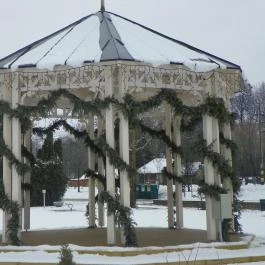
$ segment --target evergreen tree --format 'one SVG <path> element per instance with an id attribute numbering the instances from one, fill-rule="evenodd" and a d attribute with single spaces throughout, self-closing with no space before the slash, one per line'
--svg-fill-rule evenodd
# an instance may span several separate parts
<path id="1" fill-rule="evenodd" d="M 53 134 L 51 131 L 47 136 L 42 147 L 37 154 L 37 161 L 33 169 L 32 174 L 31 204 L 34 206 L 39 206 L 43 204 L 43 199 L 42 190 L 45 189 L 46 191 L 46 205 L 52 205 L 54 201 L 61 200 L 66 189 L 67 181 L 67 177 L 63 174 L 62 151 L 62 145 L 61 140 L 57 140 L 53 143 Z"/>
<path id="2" fill-rule="evenodd" d="M 81 176 L 88 166 L 87 162 L 88 160 L 88 148 L 82 139 L 74 139 L 71 137 L 64 137 L 62 143 L 62 153 L 64 169 L 64 174 L 69 178 L 73 178 L 73 177 L 77 178 Z"/>

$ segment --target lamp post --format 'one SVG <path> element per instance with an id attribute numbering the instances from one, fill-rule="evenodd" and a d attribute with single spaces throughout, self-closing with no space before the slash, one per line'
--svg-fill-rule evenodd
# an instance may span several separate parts
<path id="1" fill-rule="evenodd" d="M 46 195 L 46 190 L 44 189 L 42 190 L 43 196 L 43 206 L 45 210 L 45 205 L 46 197 L 45 199 Z"/>

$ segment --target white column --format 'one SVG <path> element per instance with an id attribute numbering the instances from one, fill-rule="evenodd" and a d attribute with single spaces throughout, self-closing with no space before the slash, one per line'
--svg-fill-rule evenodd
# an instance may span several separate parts
<path id="1" fill-rule="evenodd" d="M 8 159 L 4 156 L 3 157 L 3 181 L 5 192 L 9 199 L 11 199 L 12 181 L 11 182 L 12 176 L 12 171 L 10 163 Z M 3 138 L 5 143 L 10 150 L 12 149 L 12 136 L 11 138 L 12 132 L 11 120 L 10 118 L 7 114 L 3 114 Z M 3 214 L 2 236 L 2 242 L 4 243 L 8 243 L 7 225 L 11 215 L 4 211 Z M 4 86 L 3 95 L 3 99 L 11 104 L 12 91 L 11 86 Z"/>
<path id="2" fill-rule="evenodd" d="M 93 176 L 90 176 L 89 181 L 89 227 L 95 227 L 95 180 Z M 88 148 L 88 168 L 94 171 L 95 169 L 95 153 L 90 149 L 92 148 Z M 88 130 L 88 131 L 90 138 L 94 140 L 94 117 L 93 115 L 89 115 Z"/>
<path id="3" fill-rule="evenodd" d="M 114 131 L 114 113 L 112 104 L 110 104 L 110 105 L 106 110 L 105 122 L 106 136 L 106 141 L 109 145 L 110 147 L 114 148 L 115 144 Z M 106 178 L 107 190 L 114 199 L 115 195 L 115 169 L 113 165 L 112 165 L 108 156 L 107 154 L 106 163 Z M 111 245 L 115 244 L 116 242 L 115 227 L 115 219 L 114 214 L 111 214 L 107 216 L 107 243 Z M 112 96 L 113 94 L 112 74 L 111 67 L 106 67 L 105 70 L 106 71 L 105 76 L 106 80 L 105 85 L 106 83 L 105 92 L 106 96 Z"/>
<path id="4" fill-rule="evenodd" d="M 231 179 L 228 177 L 223 179 L 223 185 L 224 189 L 226 189 L 228 194 L 229 194 L 231 200 L 231 204 L 233 204 L 233 187 Z M 221 153 L 228 162 L 231 167 L 232 167 L 232 156 L 231 149 L 226 147 L 227 146 L 223 145 L 221 147 Z M 225 123 L 223 126 L 222 131 L 225 138 L 230 140 L 232 139 L 231 132 L 231 128 L 230 123 Z M 234 230 L 234 223 L 232 220 L 231 225 L 232 230 Z M 231 211 L 231 218 L 233 221 L 233 215 Z"/>
<path id="5" fill-rule="evenodd" d="M 119 134 L 120 140 L 119 138 L 120 148 L 120 156 L 128 165 L 129 163 L 129 128 L 128 121 L 121 112 L 120 114 Z M 121 203 L 123 206 L 130 207 L 130 183 L 127 170 L 122 170 L 120 173 L 120 187 Z M 121 243 L 125 245 L 125 238 L 123 234 L 122 232 Z"/>
<path id="6" fill-rule="evenodd" d="M 174 211 L 173 192 L 173 179 L 167 179 L 167 196 L 168 216 L 168 228 L 174 228 Z M 171 130 L 172 120 L 172 110 L 170 105 L 168 104 L 166 104 L 166 115 L 165 128 L 166 134 L 171 140 L 172 138 Z M 172 162 L 172 153 L 170 148 L 168 147 L 166 147 L 166 154 L 167 170 L 169 173 L 173 173 Z"/>
<path id="7" fill-rule="evenodd" d="M 109 107 L 106 111 L 106 140 L 109 145 L 113 148 L 114 148 L 114 117 L 113 108 L 114 107 L 110 106 Z M 107 155 L 106 162 L 106 178 L 107 190 L 114 199 L 115 195 L 115 173 L 114 166 L 110 163 L 110 159 Z M 111 214 L 107 216 L 107 240 L 108 244 L 115 244 L 116 240 L 115 235 L 115 225 L 114 214 Z"/>
<path id="8" fill-rule="evenodd" d="M 15 157 L 20 161 L 21 161 L 21 126 L 20 122 L 18 118 L 13 117 L 12 120 L 12 151 Z M 19 213 L 20 219 L 20 225 L 22 225 L 21 222 L 22 221 L 21 216 L 21 198 L 22 200 L 21 193 L 21 177 L 18 173 L 16 169 L 15 165 L 12 165 L 12 182 L 11 199 L 14 201 L 18 202 L 20 209 Z M 16 86 L 14 84 L 15 81 L 13 81 L 12 92 L 12 107 L 13 109 L 17 108 L 18 104 L 20 100 L 20 93 Z M 21 226 L 18 233 L 18 237 L 20 237 L 20 232 Z"/>
<path id="9" fill-rule="evenodd" d="M 207 235 L 207 239 L 210 241 L 216 241 L 217 237 L 218 229 L 216 221 L 214 217 L 214 209 L 216 205 L 214 198 L 209 197 L 211 196 L 206 195 L 205 197 L 206 203 L 206 207 Z M 203 115 L 203 136 L 206 141 L 207 146 L 208 145 L 212 144 L 213 140 L 213 118 L 210 116 L 206 114 L 207 115 Z M 215 184 L 215 171 L 211 162 L 206 157 L 204 160 L 204 164 L 205 182 L 206 184 L 213 185 Z"/>
<path id="10" fill-rule="evenodd" d="M 29 230 L 30 228 L 30 191 L 29 189 L 25 189 L 24 192 L 24 203 L 23 222 L 23 227 L 25 230 Z M 26 150 L 31 151 L 31 129 L 29 129 L 23 136 L 23 145 L 28 149 Z M 25 173 L 24 178 L 24 183 L 29 184 L 31 183 L 31 175 L 30 171 L 29 171 Z M 25 157 L 23 162 L 29 164 Z"/>
<path id="11" fill-rule="evenodd" d="M 176 210 L 176 226 L 178 229 L 183 228 L 183 211 L 182 190 L 182 183 L 180 183 L 176 181 L 175 184 L 175 190 Z M 174 117 L 173 128 L 173 137 L 172 137 L 175 144 L 175 145 L 180 146 L 181 144 L 181 132 L 180 128 L 181 124 L 181 116 L 176 116 Z M 181 155 L 179 154 L 174 154 L 174 174 L 180 177 L 181 175 Z"/>
<path id="12" fill-rule="evenodd" d="M 213 151 L 219 154 L 220 154 L 220 145 L 219 132 L 220 134 L 219 127 L 219 123 L 217 119 L 216 118 L 212 118 L 213 134 Z M 215 205 L 216 205 L 214 213 L 214 217 L 216 221 L 217 236 L 217 240 L 222 241 L 223 241 L 222 236 L 222 222 L 220 214 L 220 200 L 218 200 L 218 201 L 214 199 Z M 214 183 L 220 187 L 222 186 L 221 177 L 217 169 L 214 170 L 215 174 Z"/>
<path id="13" fill-rule="evenodd" d="M 100 227 L 104 226 L 104 203 L 102 203 L 99 199 L 98 202 L 98 224 Z M 105 174 L 103 158 L 99 156 L 98 157 L 98 173 L 103 176 Z M 100 138 L 102 134 L 103 122 L 102 118 L 98 117 L 98 138 Z M 105 191 L 104 190 L 104 186 L 102 183 L 98 181 L 98 199 L 100 196 L 101 192 Z"/>

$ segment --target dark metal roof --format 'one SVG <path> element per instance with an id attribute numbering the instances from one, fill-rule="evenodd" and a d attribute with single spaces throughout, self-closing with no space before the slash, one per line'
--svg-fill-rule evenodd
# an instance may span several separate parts
<path id="1" fill-rule="evenodd" d="M 102 51 L 101 57 L 101 61 L 116 60 L 134 60 L 134 59 L 130 54 L 124 45 L 119 34 L 117 30 L 113 24 L 109 14 L 105 12 L 99 12 L 97 14 L 100 20 L 100 39 L 99 41 L 100 47 Z"/>
<path id="2" fill-rule="evenodd" d="M 231 68 L 235 68 L 241 70 L 240 66 L 208 52 L 202 50 L 183 42 L 165 35 L 136 22 L 114 13 L 102 10 L 98 12 L 88 15 L 49 35 L 24 47 L 0 60 L 0 67 L 16 67 L 27 64 L 37 65 L 42 64 L 44 65 L 49 64 L 53 65 L 58 64 L 80 64 L 86 61 L 110 61 L 117 60 L 142 61 L 168 63 L 172 62 L 179 63 L 185 63 L 187 58 L 190 65 L 195 68 L 199 65 L 206 65 L 214 68 L 218 67 Z"/>

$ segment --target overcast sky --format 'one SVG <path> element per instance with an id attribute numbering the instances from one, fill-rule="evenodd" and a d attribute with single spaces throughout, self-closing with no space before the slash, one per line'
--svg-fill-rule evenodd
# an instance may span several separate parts
<path id="1" fill-rule="evenodd" d="M 183 41 L 240 65 L 252 85 L 258 85 L 265 80 L 265 0 L 105 0 L 106 9 L 129 18 L 179 40 Z M 88 14 L 98 11 L 100 7 L 100 0 L 0 0 L 1 13 L 0 18 L 0 58 L 5 56 L 30 43 L 55 31 Z"/>

